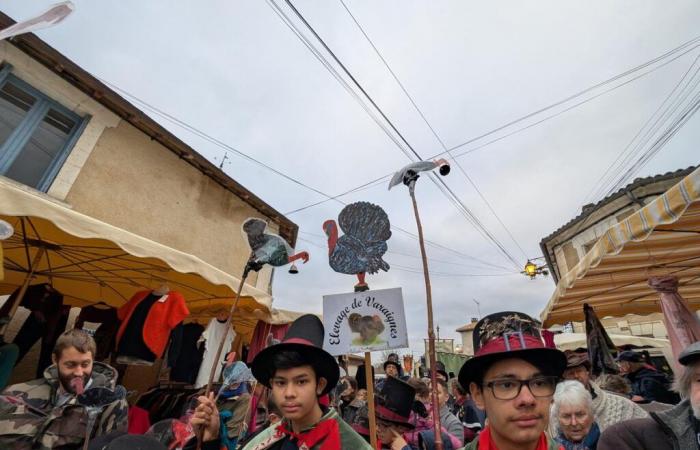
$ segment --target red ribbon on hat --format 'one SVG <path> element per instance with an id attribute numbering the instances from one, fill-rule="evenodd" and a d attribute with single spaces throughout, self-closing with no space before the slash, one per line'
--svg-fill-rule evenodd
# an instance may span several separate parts
<path id="1" fill-rule="evenodd" d="M 504 353 L 502 352 L 539 348 L 545 348 L 542 340 L 537 337 L 531 335 L 519 333 L 509 333 L 507 342 L 505 336 L 501 336 L 490 341 L 485 344 L 476 352 L 475 356 L 481 356 L 496 353 Z"/>
<path id="2" fill-rule="evenodd" d="M 304 445 L 310 449 L 314 446 L 320 443 L 320 450 L 341 450 L 340 441 L 340 435 L 339 426 L 336 420 L 332 419 L 327 419 L 320 422 L 307 432 L 297 433 L 287 429 L 284 422 L 279 425 L 276 430 L 289 436 L 295 439 L 300 448 Z"/>

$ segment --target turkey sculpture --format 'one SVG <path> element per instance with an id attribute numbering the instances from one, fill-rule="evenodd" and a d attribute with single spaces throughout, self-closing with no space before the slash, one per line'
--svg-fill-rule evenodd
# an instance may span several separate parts
<path id="1" fill-rule="evenodd" d="M 388 263 L 381 258 L 387 251 L 387 240 L 391 237 L 390 224 L 387 214 L 379 206 L 366 202 L 358 202 L 345 206 L 338 216 L 338 223 L 344 234 L 338 237 L 338 226 L 334 220 L 327 220 L 323 225 L 323 229 L 328 238 L 329 256 L 329 264 L 333 270 L 339 273 L 356 275 L 359 283 L 355 285 L 355 292 L 368 291 L 369 287 L 365 280 L 366 273 L 374 274 L 380 270 L 388 271 L 390 267 Z"/>
<path id="2" fill-rule="evenodd" d="M 266 264 L 278 267 L 288 264 L 300 259 L 305 263 L 309 260 L 309 255 L 306 251 L 302 251 L 296 254 L 289 244 L 281 237 L 275 234 L 265 232 L 267 225 L 265 221 L 255 218 L 249 218 L 243 224 L 243 231 L 246 236 L 250 247 L 253 253 L 253 258 L 248 262 L 249 270 L 258 271 Z M 293 263 L 290 273 L 297 273 L 296 268 Z"/>

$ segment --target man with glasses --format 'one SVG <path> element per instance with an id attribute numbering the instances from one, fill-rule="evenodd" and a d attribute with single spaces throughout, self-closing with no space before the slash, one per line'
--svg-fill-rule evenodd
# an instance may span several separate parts
<path id="1" fill-rule="evenodd" d="M 488 449 L 493 450 L 552 450 L 561 448 L 556 442 L 548 439 L 544 432 L 549 420 L 549 409 L 557 382 L 566 366 L 566 357 L 562 351 L 545 347 L 540 335 L 538 323 L 527 315 L 516 312 L 501 312 L 484 317 L 476 325 L 473 334 L 475 356 L 462 366 L 458 378 L 461 385 L 470 391 L 472 397 L 478 407 L 485 410 L 489 423 L 476 439 L 467 445 L 464 450 Z"/>

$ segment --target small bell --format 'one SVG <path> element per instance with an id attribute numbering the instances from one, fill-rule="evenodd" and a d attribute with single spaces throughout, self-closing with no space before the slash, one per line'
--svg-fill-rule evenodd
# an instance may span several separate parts
<path id="1" fill-rule="evenodd" d="M 295 264 L 293 262 L 288 272 L 291 274 L 297 274 L 299 272 Z"/>

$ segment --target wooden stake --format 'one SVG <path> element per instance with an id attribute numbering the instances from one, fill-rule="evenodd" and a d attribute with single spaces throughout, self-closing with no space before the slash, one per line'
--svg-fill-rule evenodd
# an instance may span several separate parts
<path id="1" fill-rule="evenodd" d="M 374 379 L 372 370 L 371 353 L 369 352 L 365 352 L 365 363 L 364 361 L 365 369 L 365 378 L 367 386 L 367 394 L 368 416 L 369 422 L 370 442 L 373 449 L 377 449 L 377 439 L 376 422 L 374 396 Z"/>
<path id="2" fill-rule="evenodd" d="M 415 184 L 415 179 L 409 186 L 409 192 L 411 197 L 416 220 L 423 267 L 426 292 L 429 348 L 428 349 L 430 365 L 431 395 L 432 409 L 434 426 L 435 450 L 443 450 L 442 433 L 441 435 L 440 411 L 437 391 L 436 368 L 435 336 L 433 322 L 433 315 L 431 286 L 429 274 L 427 257 L 424 242 L 422 226 L 420 219 L 414 190 Z"/>

